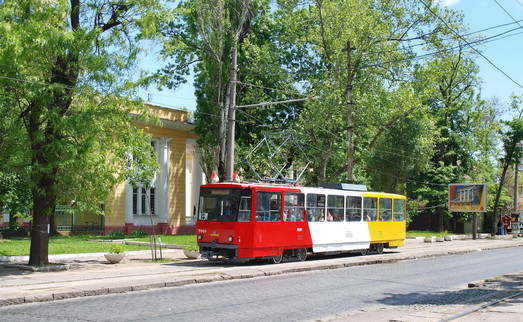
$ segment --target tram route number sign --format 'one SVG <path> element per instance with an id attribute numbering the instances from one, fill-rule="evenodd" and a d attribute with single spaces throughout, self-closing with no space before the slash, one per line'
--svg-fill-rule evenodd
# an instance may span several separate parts
<path id="1" fill-rule="evenodd" d="M 487 187 L 485 183 L 478 183 L 474 184 L 449 184 L 449 212 L 486 212 L 487 204 Z"/>

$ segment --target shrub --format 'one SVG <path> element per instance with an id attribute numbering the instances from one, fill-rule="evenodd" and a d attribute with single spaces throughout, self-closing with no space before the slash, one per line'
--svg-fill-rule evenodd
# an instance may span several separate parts
<path id="1" fill-rule="evenodd" d="M 193 245 L 184 245 L 183 248 L 184 250 L 189 251 L 199 251 L 199 246 Z"/>
<path id="2" fill-rule="evenodd" d="M 148 235 L 147 232 L 142 229 L 137 229 L 133 231 L 132 230 L 131 236 L 136 237 L 146 237 Z"/>
<path id="3" fill-rule="evenodd" d="M 113 245 L 112 245 L 109 251 L 109 253 L 114 254 L 120 254 L 125 252 L 125 248 L 123 244 L 115 244 Z"/>
<path id="4" fill-rule="evenodd" d="M 111 239 L 124 239 L 126 236 L 123 232 L 119 231 L 111 231 L 108 236 Z"/>

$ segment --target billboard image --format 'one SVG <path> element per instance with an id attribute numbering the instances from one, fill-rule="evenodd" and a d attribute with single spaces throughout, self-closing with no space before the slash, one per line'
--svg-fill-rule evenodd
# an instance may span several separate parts
<path id="1" fill-rule="evenodd" d="M 480 184 L 449 184 L 449 212 L 486 212 L 487 208 L 487 185 L 482 183 Z"/>

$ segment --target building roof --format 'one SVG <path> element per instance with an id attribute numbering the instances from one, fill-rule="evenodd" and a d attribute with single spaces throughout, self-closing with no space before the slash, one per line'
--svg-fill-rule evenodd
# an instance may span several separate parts
<path id="1" fill-rule="evenodd" d="M 185 132 L 193 132 L 195 127 L 193 122 L 187 118 L 187 112 L 185 111 L 162 107 L 154 105 L 147 104 L 148 108 L 149 106 L 157 116 L 162 125 L 163 128 L 173 129 Z M 137 119 L 136 123 L 144 125 L 155 126 L 154 122 L 149 122 L 138 120 Z"/>

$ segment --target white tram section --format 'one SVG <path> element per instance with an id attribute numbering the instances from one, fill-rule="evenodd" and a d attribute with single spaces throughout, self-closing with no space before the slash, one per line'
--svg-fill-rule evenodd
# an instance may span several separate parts
<path id="1" fill-rule="evenodd" d="M 325 221 L 309 221 L 308 223 L 311 235 L 313 253 L 338 252 L 345 252 L 366 249 L 370 247 L 371 237 L 368 222 L 360 220 L 361 221 L 327 221 L 325 217 Z M 327 214 L 327 196 L 332 195 L 354 196 L 362 198 L 362 193 L 358 191 L 350 191 L 333 189 L 317 188 L 302 188 L 302 192 L 306 194 L 324 194 L 326 197 L 324 210 Z M 360 218 L 363 218 L 363 209 L 361 209 Z"/>

